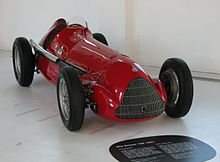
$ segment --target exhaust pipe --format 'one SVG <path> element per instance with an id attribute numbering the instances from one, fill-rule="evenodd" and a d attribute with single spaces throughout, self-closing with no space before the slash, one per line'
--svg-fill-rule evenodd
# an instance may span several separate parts
<path id="1" fill-rule="evenodd" d="M 49 60 L 55 63 L 56 63 L 60 60 L 59 57 L 56 56 L 50 53 L 44 49 L 39 45 L 36 43 L 31 39 L 30 38 L 30 43 L 32 47 L 33 47 L 35 52 L 45 57 Z"/>
<path id="2" fill-rule="evenodd" d="M 39 55 L 43 56 L 50 61 L 60 66 L 63 66 L 68 65 L 72 67 L 79 72 L 80 75 L 88 73 L 87 72 L 87 71 L 80 67 L 71 63 L 65 62 L 58 57 L 52 54 L 44 49 L 39 45 L 36 43 L 31 39 L 30 38 L 30 43 L 32 48 L 34 49 L 35 53 L 39 54 Z"/>

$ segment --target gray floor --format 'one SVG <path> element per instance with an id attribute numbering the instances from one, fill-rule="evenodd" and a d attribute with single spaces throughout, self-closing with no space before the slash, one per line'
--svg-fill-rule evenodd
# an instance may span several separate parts
<path id="1" fill-rule="evenodd" d="M 0 161 L 5 162 L 46 162 L 87 161 L 102 162 L 104 161 L 109 162 L 116 161 L 110 154 L 108 149 L 111 144 L 119 141 L 133 138 L 160 135 L 185 135 L 197 138 L 213 146 L 217 152 L 217 156 L 210 162 L 220 162 L 220 157 L 218 153 L 220 150 L 220 131 L 219 127 L 220 121 L 220 100 L 219 96 L 220 88 L 220 82 L 214 81 L 194 80 L 194 89 L 195 87 L 194 101 L 190 113 L 185 117 L 181 119 L 173 119 L 164 114 L 157 118 L 149 121 L 136 123 L 119 123 L 108 120 L 95 115 L 90 109 L 86 110 L 85 121 L 82 129 L 77 132 L 68 132 L 64 127 L 59 116 L 56 97 L 56 88 L 44 78 L 40 75 L 35 75 L 34 81 L 30 88 L 22 88 L 16 83 L 12 69 L 11 55 L 9 51 L 0 51 L 0 112 Z"/>

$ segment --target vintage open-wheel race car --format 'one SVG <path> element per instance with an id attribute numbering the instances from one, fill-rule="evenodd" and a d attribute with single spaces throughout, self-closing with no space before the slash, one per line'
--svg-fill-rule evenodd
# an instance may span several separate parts
<path id="1" fill-rule="evenodd" d="M 17 82 L 22 86 L 27 87 L 32 83 L 34 72 L 40 72 L 57 87 L 57 96 L 60 115 L 65 126 L 68 130 L 73 131 L 80 129 L 83 123 L 85 108 L 91 108 L 97 114 L 108 119 L 125 122 L 131 122 L 142 121 L 155 118 L 161 114 L 164 110 L 170 116 L 176 118 L 185 116 L 189 111 L 192 103 L 193 95 L 193 84 L 191 72 L 187 65 L 182 59 L 176 58 L 170 58 L 166 60 L 162 66 L 158 79 L 156 78 L 152 79 L 144 69 L 137 63 L 128 57 L 108 47 L 107 41 L 103 34 L 99 33 L 92 34 L 88 27 L 86 22 L 80 22 L 68 23 L 62 18 L 56 21 L 38 44 L 31 40 L 29 41 L 23 37 L 16 38 L 13 45 L 13 62 L 14 72 Z"/>

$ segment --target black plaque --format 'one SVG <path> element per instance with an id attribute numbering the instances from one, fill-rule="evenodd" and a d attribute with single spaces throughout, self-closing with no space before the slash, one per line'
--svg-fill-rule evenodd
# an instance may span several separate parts
<path id="1" fill-rule="evenodd" d="M 197 139 L 190 137 L 185 136 L 169 135 L 165 136 L 157 136 L 141 138 L 133 139 L 119 142 L 112 145 L 109 150 L 112 155 L 118 160 L 122 162 L 202 162 L 214 158 L 217 152 L 209 145 Z"/>

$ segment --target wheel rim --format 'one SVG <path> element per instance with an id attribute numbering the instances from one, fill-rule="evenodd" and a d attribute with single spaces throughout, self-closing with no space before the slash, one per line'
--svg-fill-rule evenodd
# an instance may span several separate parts
<path id="1" fill-rule="evenodd" d="M 69 120 L 70 114 L 70 110 L 69 99 L 69 95 L 68 95 L 66 83 L 64 79 L 62 77 L 59 82 L 59 96 L 61 111 L 65 119 L 65 120 Z"/>
<path id="2" fill-rule="evenodd" d="M 167 96 L 167 105 L 170 107 L 174 107 L 177 102 L 178 102 L 179 94 L 179 83 L 178 78 L 174 70 L 172 69 L 167 69 L 166 71 L 162 72 L 161 77 L 160 77 L 162 81 L 164 84 L 166 90 Z"/>
<path id="3" fill-rule="evenodd" d="M 20 78 L 21 74 L 21 64 L 19 52 L 18 48 L 15 48 L 15 53 L 14 57 L 15 61 L 15 70 L 18 78 Z"/>

